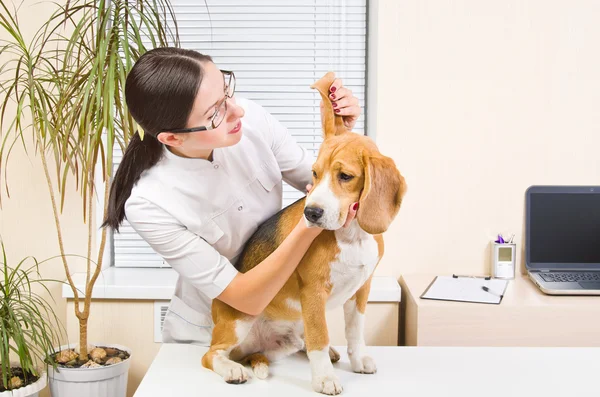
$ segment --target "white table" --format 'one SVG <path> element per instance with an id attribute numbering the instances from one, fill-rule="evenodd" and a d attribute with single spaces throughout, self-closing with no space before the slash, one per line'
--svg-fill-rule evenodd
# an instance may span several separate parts
<path id="1" fill-rule="evenodd" d="M 344 388 L 342 396 L 374 396 L 379 394 L 393 396 L 430 396 L 493 397 L 530 396 L 579 396 L 598 395 L 600 370 L 600 348 L 546 348 L 422 347 L 368 347 L 368 352 L 376 361 L 378 372 L 372 376 L 352 373 L 344 347 L 340 347 L 341 360 L 334 366 Z M 290 397 L 311 395 L 318 396 L 311 388 L 309 363 L 306 355 L 300 353 L 270 365 L 270 376 L 265 381 L 253 378 L 243 385 L 227 385 L 221 377 L 201 366 L 201 358 L 208 348 L 190 345 L 164 344 L 149 369 L 133 397 L 195 396 L 248 397 L 283 396 Z"/>

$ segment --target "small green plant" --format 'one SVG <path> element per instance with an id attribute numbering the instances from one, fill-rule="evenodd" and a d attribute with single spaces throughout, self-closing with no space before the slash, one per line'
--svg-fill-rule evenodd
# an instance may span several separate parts
<path id="1" fill-rule="evenodd" d="M 2 252 L 2 261 L 0 283 L 0 368 L 1 375 L 0 391 L 12 389 L 21 382 L 11 382 L 12 376 L 23 375 L 22 386 L 37 379 L 43 364 L 54 363 L 49 358 L 63 333 L 64 328 L 53 310 L 53 306 L 46 300 L 32 289 L 32 285 L 39 285 L 52 296 L 45 283 L 56 280 L 42 279 L 39 272 L 39 265 L 45 261 L 39 262 L 33 257 L 25 257 L 13 267 L 9 266 L 5 249 L 4 243 L 0 241 Z M 20 369 L 17 374 L 11 367 L 10 355 L 12 351 L 18 358 Z"/>

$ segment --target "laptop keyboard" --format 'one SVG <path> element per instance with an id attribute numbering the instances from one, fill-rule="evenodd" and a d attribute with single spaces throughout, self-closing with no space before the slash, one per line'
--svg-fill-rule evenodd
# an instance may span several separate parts
<path id="1" fill-rule="evenodd" d="M 549 273 L 540 273 L 540 276 L 547 282 L 568 282 L 591 281 L 596 281 L 600 282 L 600 272 L 551 272 Z"/>

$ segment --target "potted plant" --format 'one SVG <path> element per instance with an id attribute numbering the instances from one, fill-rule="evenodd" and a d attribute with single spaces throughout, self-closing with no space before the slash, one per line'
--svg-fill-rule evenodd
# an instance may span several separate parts
<path id="1" fill-rule="evenodd" d="M 150 48 L 180 44 L 173 11 L 167 0 L 74 0 L 58 6 L 28 44 L 21 33 L 17 10 L 9 8 L 5 0 L 0 0 L 0 26 L 9 34 L 9 40 L 0 44 L 0 51 L 12 55 L 8 62 L 0 66 L 0 132 L 6 131 L 0 145 L 0 166 L 6 166 L 13 145 L 20 141 L 24 146 L 31 139 L 42 164 L 48 187 L 50 203 L 53 212 L 60 254 L 67 280 L 74 294 L 75 314 L 79 322 L 79 343 L 60 347 L 60 352 L 54 358 L 59 362 L 58 371 L 49 370 L 50 385 L 53 395 L 125 396 L 130 353 L 127 348 L 106 343 L 88 348 L 87 331 L 93 287 L 102 268 L 107 231 L 102 228 L 99 247 L 92 253 L 95 233 L 93 226 L 94 200 L 103 203 L 97 210 L 106 215 L 113 164 L 113 146 L 118 145 L 124 150 L 137 128 L 126 106 L 124 92 L 126 75 L 137 59 Z M 81 209 L 84 222 L 88 225 L 86 282 L 84 291 L 78 291 L 71 276 L 70 262 L 63 243 L 63 227 L 60 216 L 64 209 L 65 192 L 72 187 L 82 193 Z M 7 108 L 12 101 L 18 109 L 9 120 Z M 103 186 L 95 186 L 98 179 Z M 8 181 L 4 180 L 8 192 Z"/>
<path id="2" fill-rule="evenodd" d="M 39 271 L 39 264 L 35 258 L 31 257 L 24 258 L 13 267 L 8 264 L 4 243 L 0 241 L 2 252 L 2 262 L 0 269 L 0 397 L 24 396 L 37 396 L 39 391 L 45 388 L 47 383 L 47 369 L 53 349 L 64 329 L 53 310 L 53 306 L 39 294 L 32 290 L 32 285 L 38 284 L 50 294 L 44 282 L 49 281 L 41 278 Z M 28 262 L 34 262 L 27 268 Z M 11 361 L 11 354 L 15 359 Z"/>

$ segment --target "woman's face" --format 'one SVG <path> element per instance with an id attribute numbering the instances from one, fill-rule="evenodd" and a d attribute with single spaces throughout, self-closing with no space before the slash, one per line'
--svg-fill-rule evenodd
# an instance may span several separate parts
<path id="1" fill-rule="evenodd" d="M 236 104 L 235 97 L 227 98 L 226 111 L 220 124 L 215 129 L 186 133 L 174 133 L 166 132 L 159 135 L 161 141 L 176 149 L 183 155 L 187 157 L 207 157 L 213 149 L 223 147 L 231 146 L 239 142 L 241 138 L 241 119 L 244 115 L 244 110 Z M 221 114 L 224 110 L 223 101 L 225 97 L 225 79 L 223 74 L 214 63 L 210 62 L 203 63 L 204 75 L 191 112 L 188 118 L 186 128 L 192 128 L 211 125 L 211 121 L 218 108 Z"/>

